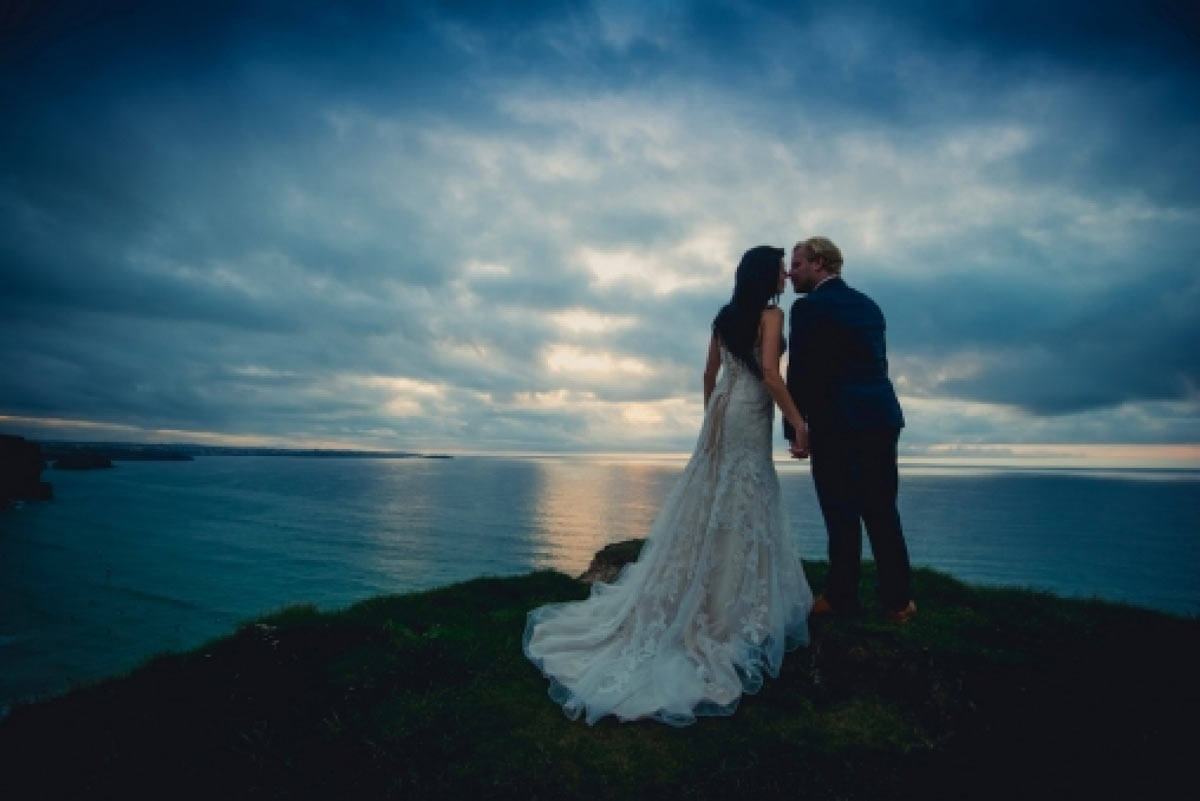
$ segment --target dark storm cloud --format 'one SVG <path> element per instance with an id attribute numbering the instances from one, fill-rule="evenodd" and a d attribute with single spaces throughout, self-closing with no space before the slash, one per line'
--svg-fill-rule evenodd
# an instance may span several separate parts
<path id="1" fill-rule="evenodd" d="M 1200 298 L 1200 281 L 1192 269 L 1159 273 L 1151 280 L 1135 275 L 1094 290 L 1067 290 L 1021 272 L 1018 263 L 1010 275 L 991 278 L 956 277 L 915 280 L 898 286 L 875 280 L 875 296 L 889 306 L 894 370 L 907 377 L 906 390 L 916 395 L 1008 404 L 1042 415 L 1057 415 L 1098 409 L 1138 401 L 1165 401 L 1193 397 L 1200 382 L 1200 354 L 1190 343 L 1200 342 L 1200 321 L 1194 311 Z"/>
<path id="2" fill-rule="evenodd" d="M 1176 0 L 1158 0 L 1136 3 L 1120 0 L 1093 2 L 1082 0 L 1048 3 L 1035 0 L 1011 0 L 1007 2 L 968 2 L 948 4 L 927 0 L 906 5 L 913 14 L 905 16 L 915 29 L 932 33 L 939 41 L 965 43 L 998 54 L 1009 54 L 1013 58 L 1036 56 L 1052 61 L 1105 66 L 1123 69 L 1145 67 L 1200 67 L 1200 62 L 1195 46 L 1200 36 L 1200 13 L 1193 4 Z"/>
<path id="3" fill-rule="evenodd" d="M 893 372 L 912 407 L 916 442 L 1063 441 L 1193 442 L 1200 382 L 1196 224 L 1200 217 L 1197 14 L 1187 4 L 1048 3 L 798 4 L 793 3 L 577 4 L 223 2 L 179 5 L 133 2 L 20 4 L 7 20 L 0 49 L 0 215 L 0 356 L 11 369 L 0 392 L 0 413 L 188 431 L 347 441 L 398 447 L 469 440 L 474 447 L 563 447 L 624 441 L 687 448 L 698 416 L 699 373 L 713 313 L 728 296 L 737 255 L 760 241 L 785 246 L 810 233 L 828 233 L 847 250 L 847 279 L 877 298 L 888 315 Z"/>

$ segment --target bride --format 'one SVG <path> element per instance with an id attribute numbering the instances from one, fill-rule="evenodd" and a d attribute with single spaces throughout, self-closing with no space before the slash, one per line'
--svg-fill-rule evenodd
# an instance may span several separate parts
<path id="1" fill-rule="evenodd" d="M 771 447 L 774 403 L 798 432 L 797 446 L 805 448 L 807 430 L 780 376 L 783 313 L 776 305 L 786 279 L 782 249 L 762 246 L 746 251 L 737 269 L 732 299 L 716 315 L 704 376 L 705 418 L 691 459 L 660 511 L 637 562 L 627 565 L 613 584 L 596 583 L 586 601 L 546 605 L 529 612 L 523 643 L 524 652 L 550 681 L 550 695 L 573 720 L 583 714 L 590 725 L 608 714 L 624 721 L 649 718 L 679 727 L 692 723 L 698 715 L 732 715 L 742 694 L 757 692 L 766 673 L 777 677 L 785 651 L 808 643 L 807 617 L 813 598 L 792 541 L 788 537 Z"/>

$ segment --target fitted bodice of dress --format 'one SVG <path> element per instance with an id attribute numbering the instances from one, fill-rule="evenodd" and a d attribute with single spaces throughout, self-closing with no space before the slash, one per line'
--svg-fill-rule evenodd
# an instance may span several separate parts
<path id="1" fill-rule="evenodd" d="M 770 454 L 774 404 L 763 380 L 738 358 L 722 347 L 721 352 L 722 368 L 706 409 L 706 427 L 710 436 L 719 436 L 722 450 L 735 449 L 743 452 L 752 451 L 755 455 Z M 754 357 L 761 363 L 761 349 L 755 347 Z"/>

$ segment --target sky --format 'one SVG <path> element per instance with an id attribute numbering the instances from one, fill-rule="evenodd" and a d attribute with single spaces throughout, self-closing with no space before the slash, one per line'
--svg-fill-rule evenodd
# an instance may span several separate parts
<path id="1" fill-rule="evenodd" d="M 714 313 L 729 298 L 736 261 L 747 248 L 828 235 L 843 249 L 846 281 L 876 299 L 887 317 L 890 371 L 908 420 L 900 445 L 906 459 L 1007 459 L 1200 466 L 1200 15 L 1191 2 L 915 2 L 317 3 L 300 0 L 52 2 L 9 0 L 0 22 L 0 431 L 47 439 L 225 443 L 455 452 L 690 452 L 703 415 L 701 374 Z"/>

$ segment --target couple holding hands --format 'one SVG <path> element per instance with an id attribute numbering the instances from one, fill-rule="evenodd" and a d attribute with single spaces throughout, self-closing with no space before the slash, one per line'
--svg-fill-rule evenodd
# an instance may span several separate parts
<path id="1" fill-rule="evenodd" d="M 583 714 L 589 724 L 611 713 L 620 720 L 655 719 L 673 725 L 687 725 L 700 715 L 732 715 L 742 694 L 757 691 L 765 674 L 777 677 L 785 651 L 807 644 L 809 616 L 856 616 L 864 523 L 878 568 L 878 594 L 887 620 L 904 624 L 917 613 L 909 587 L 910 564 L 897 508 L 897 441 L 904 419 L 887 371 L 884 318 L 877 304 L 842 280 L 842 254 L 828 238 L 813 237 L 795 244 L 788 261 L 784 249 L 762 246 L 746 251 L 738 266 L 732 298 L 715 316 L 704 374 L 705 417 L 693 455 L 660 510 L 639 557 L 611 584 L 597 583 L 585 601 L 545 605 L 528 613 L 523 650 L 550 681 L 550 694 L 572 720 Z M 811 471 L 829 539 L 829 572 L 824 593 L 814 599 L 786 525 L 779 483 L 772 459 L 772 423 L 778 406 L 792 457 L 811 460 Z M 784 339 L 784 314 L 778 304 L 789 279 L 796 294 Z M 780 366 L 784 350 L 790 353 L 785 381 Z"/>

